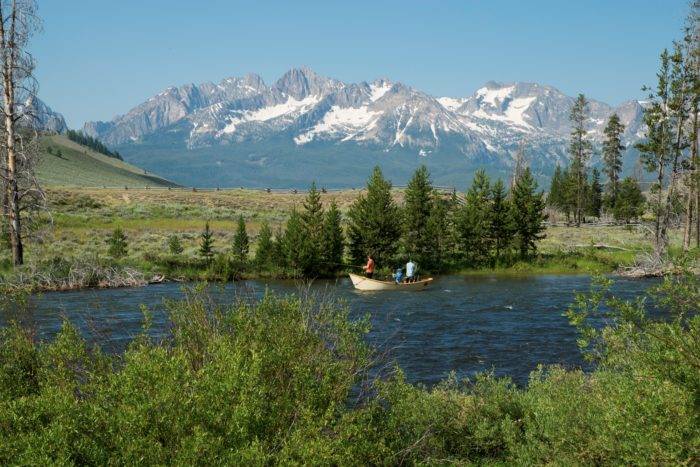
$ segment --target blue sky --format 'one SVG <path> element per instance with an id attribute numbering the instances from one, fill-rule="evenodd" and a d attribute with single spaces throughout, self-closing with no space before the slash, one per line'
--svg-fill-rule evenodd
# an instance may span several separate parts
<path id="1" fill-rule="evenodd" d="M 87 120 L 107 120 L 129 109 L 170 85 L 217 80 L 256 71 L 270 84 L 290 67 L 306 65 L 322 74 L 350 82 L 386 77 L 409 84 L 436 96 L 467 96 L 487 81 L 531 81 L 554 85 L 568 94 L 583 92 L 590 97 L 614 104 L 641 96 L 640 86 L 653 83 L 659 51 L 679 35 L 687 9 L 686 0 L 532 1 L 501 0 L 425 1 L 272 1 L 97 0 L 39 1 L 45 30 L 33 40 L 32 51 L 37 59 L 41 98 L 56 110 L 63 113 L 71 127 L 79 127 Z"/>

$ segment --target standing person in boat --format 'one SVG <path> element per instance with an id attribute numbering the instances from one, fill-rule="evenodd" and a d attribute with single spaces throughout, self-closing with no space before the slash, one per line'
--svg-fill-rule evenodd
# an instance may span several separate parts
<path id="1" fill-rule="evenodd" d="M 375 263 L 371 255 L 367 255 L 367 263 L 363 268 L 364 271 L 367 278 L 372 278 L 373 276 L 374 271 L 375 267 Z"/>
<path id="2" fill-rule="evenodd" d="M 408 283 L 415 282 L 416 278 L 415 274 L 417 269 L 417 265 L 411 260 L 413 259 L 409 259 L 408 263 L 406 265 L 406 282 Z"/>

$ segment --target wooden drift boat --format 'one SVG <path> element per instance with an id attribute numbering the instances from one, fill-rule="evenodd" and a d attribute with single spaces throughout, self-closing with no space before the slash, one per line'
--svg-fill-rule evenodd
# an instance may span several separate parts
<path id="1" fill-rule="evenodd" d="M 363 276 L 350 273 L 349 276 L 355 289 L 365 291 L 403 290 L 410 291 L 417 291 L 425 289 L 433 280 L 433 278 L 428 278 L 409 283 L 397 283 L 394 281 L 382 281 L 368 278 Z"/>

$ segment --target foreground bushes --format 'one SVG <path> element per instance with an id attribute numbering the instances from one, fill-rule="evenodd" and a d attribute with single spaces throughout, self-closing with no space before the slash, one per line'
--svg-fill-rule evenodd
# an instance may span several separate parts
<path id="1" fill-rule="evenodd" d="M 376 357 L 363 341 L 368 320 L 350 321 L 344 307 L 314 300 L 268 296 L 255 305 L 244 301 L 224 310 L 213 305 L 199 289 L 181 302 L 167 304 L 173 325 L 171 339 L 156 343 L 144 331 L 121 358 L 109 357 L 88 346 L 68 322 L 52 342 L 36 344 L 29 332 L 13 326 L 4 330 L 0 339 L 0 463 L 221 464 L 311 463 L 326 464 L 500 463 L 612 464 L 697 463 L 700 450 L 700 431 L 697 359 L 700 354 L 697 277 L 688 276 L 659 290 L 659 300 L 667 299 L 672 318 L 663 323 L 650 322 L 636 305 L 607 302 L 605 309 L 598 306 L 602 293 L 581 297 L 569 315 L 582 332 L 582 346 L 600 365 L 592 374 L 546 367 L 534 372 L 527 390 L 484 375 L 469 383 L 450 379 L 431 389 L 407 383 L 400 371 L 369 383 Z M 585 325 L 601 309 L 614 319 L 603 332 Z M 144 314 L 146 332 L 150 315 Z"/>

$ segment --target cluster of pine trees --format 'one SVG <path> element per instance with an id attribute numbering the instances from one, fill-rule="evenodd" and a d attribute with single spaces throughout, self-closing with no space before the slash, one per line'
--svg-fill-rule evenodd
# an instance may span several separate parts
<path id="1" fill-rule="evenodd" d="M 570 114 L 572 129 L 569 151 L 571 159 L 570 165 L 566 168 L 556 167 L 547 201 L 549 206 L 560 211 L 566 215 L 567 222 L 572 222 L 579 227 L 587 216 L 598 218 L 604 213 L 612 215 L 616 220 L 628 223 L 640 217 L 644 212 L 645 200 L 637 180 L 631 177 L 621 179 L 623 151 L 627 148 L 622 144 L 622 138 L 625 128 L 616 113 L 609 118 L 604 131 L 605 139 L 603 143 L 603 171 L 608 181 L 603 185 L 600 172 L 596 167 L 589 171 L 588 164 L 594 147 L 588 136 L 585 124 L 588 119 L 588 99 L 581 93 L 576 100 Z"/>
<path id="2" fill-rule="evenodd" d="M 111 150 L 99 140 L 83 133 L 80 131 L 68 130 L 66 135 L 70 140 L 82 145 L 90 148 L 97 152 L 116 159 L 123 160 L 122 156 L 116 151 Z"/>
<path id="3" fill-rule="evenodd" d="M 248 265 L 260 271 L 286 271 L 306 277 L 332 276 L 348 265 L 360 266 L 370 254 L 379 267 L 393 268 L 413 259 L 424 271 L 440 271 L 450 267 L 477 267 L 500 264 L 527 257 L 536 252 L 538 242 L 544 235 L 545 205 L 543 193 L 537 191 L 537 184 L 528 167 L 508 192 L 500 179 L 492 184 L 484 171 L 478 171 L 468 192 L 463 196 L 441 194 L 432 184 L 428 170 L 423 165 L 414 174 L 404 193 L 404 200 L 400 206 L 393 197 L 391 182 L 385 179 L 379 167 L 375 168 L 367 183 L 366 189 L 349 208 L 345 220 L 334 200 L 324 209 L 319 191 L 312 185 L 301 207 L 293 209 L 285 226 L 275 233 L 266 221 L 261 225 L 254 257 L 249 259 L 249 240 L 244 220 L 240 216 L 229 254 L 241 265 Z M 200 256 L 210 261 L 214 258 L 213 233 L 207 224 L 200 238 Z M 179 242 L 170 239 L 172 252 L 182 251 Z"/>
<path id="4" fill-rule="evenodd" d="M 380 267 L 392 268 L 412 259 L 424 270 L 439 271 L 451 266 L 476 266 L 491 265 L 528 256 L 536 251 L 537 241 L 543 237 L 544 205 L 543 194 L 537 191 L 537 184 L 527 168 L 508 193 L 500 180 L 492 185 L 484 171 L 477 172 L 470 189 L 463 198 L 454 193 L 450 196 L 439 193 L 432 184 L 428 170 L 424 166 L 417 169 L 405 190 L 403 204 L 399 205 L 391 194 L 392 183 L 384 178 L 380 168 L 376 167 L 368 180 L 366 189 L 349 208 L 345 221 L 347 233 L 343 231 L 341 214 L 334 202 L 324 213 L 317 189 L 313 185 L 301 210 L 293 210 L 284 230 L 273 237 L 268 225 L 261 230 L 255 261 L 259 264 L 272 264 L 293 269 L 306 276 L 333 274 L 344 266 L 345 250 L 351 265 L 360 266 L 370 254 Z"/>

